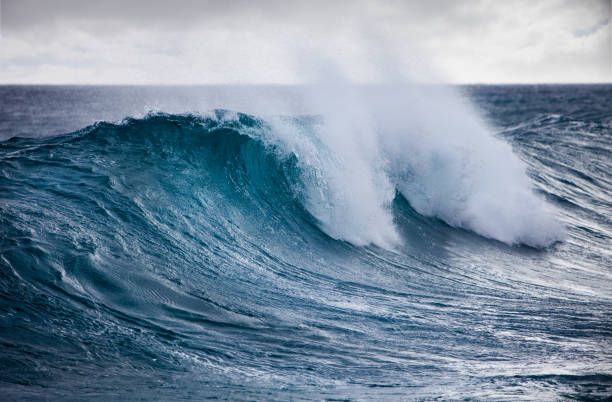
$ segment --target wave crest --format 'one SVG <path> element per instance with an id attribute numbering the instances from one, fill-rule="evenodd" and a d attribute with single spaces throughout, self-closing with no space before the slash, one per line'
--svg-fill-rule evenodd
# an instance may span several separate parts
<path id="1" fill-rule="evenodd" d="M 292 117 L 259 118 L 246 114 L 217 109 L 204 116 L 152 114 L 142 119 L 126 119 L 120 124 L 100 123 L 74 135 L 97 143 L 100 153 L 119 152 L 130 156 L 121 159 L 127 174 L 152 162 L 165 163 L 175 176 L 197 168 L 200 183 L 222 194 L 228 203 L 256 204 L 263 215 L 289 222 L 313 221 L 330 237 L 360 245 L 374 244 L 392 249 L 400 240 L 391 205 L 399 191 L 419 214 L 438 217 L 448 223 L 509 244 L 525 244 L 538 247 L 546 246 L 562 238 L 563 230 L 545 204 L 533 191 L 523 164 L 508 145 L 490 135 L 486 127 L 471 115 L 471 111 L 447 95 L 436 97 L 446 103 L 426 104 L 416 93 L 414 98 L 395 98 L 384 103 L 393 106 L 380 109 L 380 105 L 363 104 L 353 101 L 343 104 L 346 114 L 330 113 Z M 433 113 L 441 107 L 446 111 L 443 120 Z M 406 116 L 407 105 L 411 105 L 413 114 Z M 337 110 L 332 104 L 324 110 Z"/>

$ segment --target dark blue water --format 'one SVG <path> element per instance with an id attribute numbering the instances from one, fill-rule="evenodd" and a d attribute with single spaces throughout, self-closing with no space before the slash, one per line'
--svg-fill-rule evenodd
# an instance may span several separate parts
<path id="1" fill-rule="evenodd" d="M 360 185 L 333 187 L 346 177 L 325 169 L 328 151 L 341 149 L 337 142 L 324 148 L 316 134 L 323 123 L 320 115 L 279 113 L 295 130 L 281 136 L 269 115 L 240 108 L 261 99 L 301 99 L 295 89 L 260 87 L 62 87 L 0 86 L 0 399 L 202 399 L 212 397 L 235 400 L 356 399 L 463 399 L 504 400 L 607 399 L 612 393 L 612 85 L 584 86 L 472 86 L 459 89 L 475 106 L 496 137 L 509 144 L 527 168 L 529 191 L 545 202 L 560 231 L 519 202 L 507 212 L 515 190 L 495 194 L 493 214 L 478 214 L 469 198 L 446 198 L 442 204 L 433 196 L 449 189 L 443 176 L 434 195 L 421 163 L 409 158 L 423 149 L 399 149 L 409 162 L 395 193 L 383 208 L 392 221 L 394 240 L 388 245 L 376 237 L 385 227 L 359 221 L 372 210 Z M 454 162 L 445 146 L 423 133 L 441 170 Z M 506 213 L 534 223 L 515 227 L 503 217 Z M 351 163 L 348 152 L 332 156 L 343 167 Z M 441 121 L 453 113 L 435 107 Z M 425 189 L 420 199 L 406 189 Z M 456 221 L 446 211 L 465 217 Z"/>

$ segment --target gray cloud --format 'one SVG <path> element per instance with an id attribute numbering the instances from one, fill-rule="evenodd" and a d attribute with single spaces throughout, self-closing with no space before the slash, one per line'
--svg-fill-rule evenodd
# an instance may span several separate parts
<path id="1" fill-rule="evenodd" d="M 457 82 L 610 81 L 610 2 L 606 0 L 512 0 L 504 2 L 489 0 L 454 1 L 446 0 L 410 2 L 402 1 L 290 1 L 150 0 L 145 2 L 110 0 L 95 2 L 71 0 L 0 0 L 1 33 L 0 82 L 185 83 L 228 82 L 299 82 L 326 63 L 345 73 L 351 79 L 370 80 L 382 71 L 405 71 L 408 77 L 417 70 L 437 70 L 439 76 Z"/>

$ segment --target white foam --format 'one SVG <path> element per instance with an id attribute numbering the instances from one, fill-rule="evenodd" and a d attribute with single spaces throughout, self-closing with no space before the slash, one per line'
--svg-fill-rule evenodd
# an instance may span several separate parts
<path id="1" fill-rule="evenodd" d="M 353 98 L 339 92 L 329 93 L 329 86 L 324 93 L 312 90 L 309 96 L 318 95 L 311 98 L 317 114 L 323 117 L 321 124 L 316 126 L 313 132 L 306 133 L 298 127 L 277 126 L 276 130 L 283 135 L 285 144 L 290 144 L 291 151 L 298 155 L 300 166 L 304 176 L 303 181 L 306 187 L 306 208 L 320 223 L 322 229 L 333 238 L 345 240 L 357 245 L 363 245 L 372 243 L 385 247 L 391 247 L 399 241 L 389 209 L 394 196 L 395 188 L 385 170 L 385 165 L 381 158 L 383 154 L 377 136 L 373 135 L 373 125 L 369 114 L 357 112 L 363 107 Z"/>
<path id="2" fill-rule="evenodd" d="M 563 237 L 563 229 L 545 203 L 534 193 L 523 164 L 508 144 L 495 137 L 470 106 L 449 88 L 438 86 L 408 86 L 371 88 L 327 85 L 311 88 L 306 92 L 311 112 L 322 116 L 321 122 L 311 134 L 297 127 L 277 125 L 275 129 L 288 150 L 298 155 L 307 191 L 305 206 L 319 221 L 322 229 L 332 237 L 360 245 L 373 243 L 385 247 L 391 247 L 399 240 L 390 209 L 390 204 L 397 188 L 419 213 L 440 218 L 453 226 L 465 228 L 485 236 L 511 244 L 522 243 L 537 247 L 546 246 Z"/>
<path id="3" fill-rule="evenodd" d="M 472 230 L 482 235 L 511 244 L 523 243 L 534 246 L 545 246 L 563 237 L 563 229 L 545 203 L 534 193 L 524 165 L 508 144 L 493 136 L 492 132 L 469 106 L 456 93 L 445 87 L 414 87 L 403 94 L 399 93 L 394 99 L 392 111 L 387 111 L 387 118 L 381 122 L 380 137 L 390 162 L 389 173 L 399 190 L 419 213 L 440 218 L 452 225 Z"/>

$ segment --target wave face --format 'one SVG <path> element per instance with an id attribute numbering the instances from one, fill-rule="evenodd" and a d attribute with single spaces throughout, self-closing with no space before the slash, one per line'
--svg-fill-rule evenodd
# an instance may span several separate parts
<path id="1" fill-rule="evenodd" d="M 84 98 L 111 105 L 124 89 L 69 88 L 3 87 L 1 99 L 7 99 L 0 143 L 0 321 L 0 386 L 10 398 L 61 398 L 76 394 L 94 398 L 201 398 L 221 395 L 233 399 L 471 397 L 480 399 L 513 398 L 603 397 L 612 391 L 611 350 L 612 329 L 610 188 L 612 115 L 602 106 L 611 95 L 611 86 L 553 87 L 470 87 L 465 92 L 485 110 L 486 125 L 462 99 L 443 88 L 337 90 L 334 96 L 311 92 L 299 96 L 318 106 L 306 114 L 240 112 L 217 108 L 205 113 L 150 113 L 116 123 L 100 122 L 67 134 L 43 133 L 35 117 L 24 116 L 13 93 L 46 111 L 50 127 L 70 127 L 64 111 L 78 108 Z M 55 115 L 41 99 L 64 99 Z M 198 91 L 216 101 L 212 88 Z M 499 127 L 495 138 L 488 126 Z M 237 88 L 215 88 L 229 93 Z"/>

